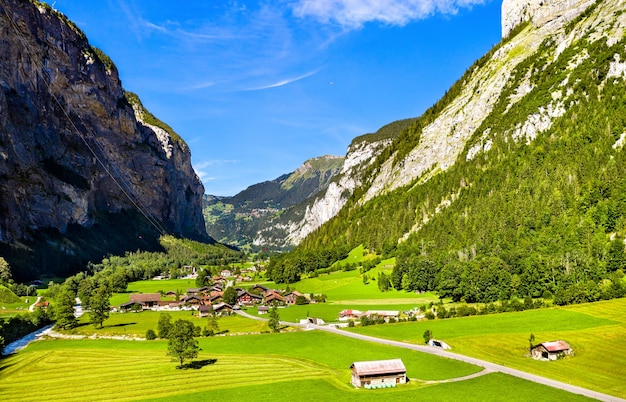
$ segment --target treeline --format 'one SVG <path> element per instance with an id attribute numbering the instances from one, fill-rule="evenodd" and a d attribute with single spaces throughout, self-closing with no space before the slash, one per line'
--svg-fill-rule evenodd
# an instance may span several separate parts
<path id="1" fill-rule="evenodd" d="M 6 345 L 16 341 L 29 334 L 52 323 L 53 319 L 52 313 L 41 308 L 37 308 L 31 313 L 25 313 L 14 316 L 7 319 L 0 319 L 0 351 L 2 351 Z"/>
<path id="2" fill-rule="evenodd" d="M 616 53 L 626 60 L 625 41 L 609 46 L 605 42 L 582 38 L 555 57 L 555 41 L 547 40 L 536 53 L 517 66 L 490 115 L 475 131 L 475 135 L 454 165 L 423 182 L 419 179 L 405 187 L 375 198 L 363 205 L 359 205 L 359 194 L 332 220 L 307 237 L 293 255 L 284 257 L 281 263 L 288 268 L 303 255 L 361 245 L 382 256 L 396 255 L 398 264 L 392 275 L 393 288 L 411 291 L 437 290 L 441 296 L 469 302 L 486 302 L 521 297 L 552 296 L 557 305 L 624 296 L 624 238 L 626 234 L 626 154 L 620 144 L 622 134 L 626 132 L 626 95 L 623 78 L 608 78 L 609 67 Z M 512 139 L 513 134 L 527 123 L 528 117 L 556 104 L 564 108 L 564 115 L 552 119 L 552 126 L 531 141 L 524 138 Z M 474 143 L 491 140 L 491 148 L 467 160 L 467 151 Z M 532 91 L 512 105 L 511 97 L 528 80 Z M 397 142 L 390 148 L 389 155 L 406 153 L 403 143 Z"/>
<path id="3" fill-rule="evenodd" d="M 266 272 L 267 277 L 277 283 L 294 283 L 300 280 L 302 273 L 313 274 L 327 273 L 330 266 L 337 261 L 346 258 L 350 250 L 348 247 L 339 247 L 334 249 L 305 252 L 293 252 L 289 254 L 280 254 L 273 257 L 267 267 Z"/>

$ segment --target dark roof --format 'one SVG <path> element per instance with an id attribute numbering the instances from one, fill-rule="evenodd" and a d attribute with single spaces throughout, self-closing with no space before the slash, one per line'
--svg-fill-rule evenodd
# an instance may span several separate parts
<path id="1" fill-rule="evenodd" d="M 390 373 L 397 373 L 406 372 L 406 369 L 401 359 L 393 359 L 389 360 L 379 360 L 375 361 L 355 362 L 349 368 L 354 368 L 359 376 L 370 375 L 376 375 Z"/>
<path id="2" fill-rule="evenodd" d="M 213 307 L 210 305 L 203 305 L 199 306 L 199 311 L 202 312 L 208 312 L 213 310 Z"/>
<path id="3" fill-rule="evenodd" d="M 151 302 L 159 302 L 161 299 L 161 294 L 159 293 L 149 293 L 145 294 L 131 294 L 130 297 L 130 302 L 146 303 Z"/>
<path id="4" fill-rule="evenodd" d="M 265 312 L 269 311 L 269 307 L 267 306 L 259 306 L 257 309 L 257 311 L 267 311 Z"/>
<path id="5" fill-rule="evenodd" d="M 253 298 L 258 299 L 262 299 L 263 297 L 249 292 L 246 290 L 242 290 L 238 292 L 237 297 L 238 298 L 239 298 L 247 294 Z"/>
<path id="6" fill-rule="evenodd" d="M 220 303 L 213 306 L 213 310 L 217 312 L 220 310 L 225 309 L 233 309 L 231 308 L 233 307 L 226 303 Z"/>

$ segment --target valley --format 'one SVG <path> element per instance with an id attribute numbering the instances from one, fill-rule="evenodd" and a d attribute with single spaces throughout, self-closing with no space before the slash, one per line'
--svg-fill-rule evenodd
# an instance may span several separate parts
<path id="1" fill-rule="evenodd" d="M 312 157 L 293 170 L 229 196 L 205 194 L 205 185 L 219 178 L 208 170 L 248 163 L 249 175 L 269 167 L 244 150 L 273 154 L 274 161 L 293 156 L 274 149 L 278 135 L 246 124 L 264 114 L 304 149 L 304 133 L 315 128 L 321 150 L 330 139 L 365 130 L 342 119 L 354 114 L 366 115 L 401 95 L 377 94 L 378 106 L 346 112 L 337 122 L 329 117 L 337 98 L 348 105 L 379 78 L 328 80 L 325 72 L 337 67 L 319 55 L 359 36 L 363 50 L 376 38 L 393 37 L 411 23 L 385 21 L 387 9 L 405 11 L 422 3 L 366 2 L 373 19 L 347 25 L 334 14 L 312 16 L 331 3 L 350 9 L 349 2 L 318 2 L 314 10 L 299 1 L 224 6 L 224 16 L 209 33 L 201 14 L 186 32 L 176 22 L 136 17 L 124 2 L 117 3 L 138 44 L 160 35 L 170 38 L 158 51 L 188 67 L 189 76 L 223 60 L 197 60 L 166 52 L 200 47 L 227 48 L 237 41 L 263 37 L 263 51 L 283 49 L 269 64 L 279 64 L 299 30 L 319 25 L 329 40 L 311 47 L 316 38 L 307 31 L 306 61 L 272 76 L 266 60 L 240 78 L 226 78 L 243 62 L 241 48 L 229 48 L 227 74 L 185 85 L 158 80 L 144 92 L 169 94 L 151 105 L 174 116 L 180 127 L 192 121 L 199 132 L 180 134 L 149 111 L 138 95 L 124 88 L 115 62 L 87 39 L 86 34 L 52 4 L 31 0 L 0 0 L 0 348 L 38 329 L 54 326 L 26 348 L 0 357 L 0 398 L 7 401 L 151 401 L 258 400 L 529 401 L 626 400 L 626 150 L 626 6 L 622 0 L 502 0 L 501 8 L 502 37 L 418 117 L 401 118 L 351 140 L 345 155 Z M 217 154 L 192 162 L 191 144 L 204 143 L 207 149 L 238 135 L 242 137 L 239 160 Z M 452 1 L 449 8 L 411 17 L 413 23 L 439 13 L 452 15 L 474 3 Z M 228 126 L 212 126 L 234 103 L 237 114 Z M 241 35 L 219 30 L 220 24 L 247 21 Z M 408 71 L 427 59 L 406 53 L 400 63 Z M 355 76 L 365 65 L 342 55 L 342 65 Z M 264 35 L 278 27 L 295 34 L 283 42 Z M 325 102 L 313 100 L 318 87 L 323 89 Z M 219 7 L 201 1 L 185 7 Z M 154 70 L 171 62 L 155 58 Z M 382 52 L 367 63 L 384 63 Z M 289 112 L 296 103 L 304 114 Z"/>

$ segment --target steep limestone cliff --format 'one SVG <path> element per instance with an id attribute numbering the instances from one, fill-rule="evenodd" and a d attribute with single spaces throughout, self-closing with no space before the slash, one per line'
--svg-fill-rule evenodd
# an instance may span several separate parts
<path id="1" fill-rule="evenodd" d="M 74 264 L 111 252 L 140 248 L 161 232 L 207 240 L 201 209 L 203 186 L 191 167 L 189 149 L 182 139 L 143 108 L 137 97 L 124 92 L 115 66 L 103 53 L 91 46 L 83 33 L 64 17 L 44 4 L 23 0 L 4 0 L 0 7 L 0 249 L 19 270 L 27 266 L 31 271 L 27 276 L 48 270 L 66 271 L 71 268 L 54 266 L 75 257 Z M 103 233 L 115 233 L 116 239 L 98 240 Z M 85 236 L 94 238 L 99 244 L 86 243 Z"/>
<path id="2" fill-rule="evenodd" d="M 597 0 L 503 0 L 502 7 L 502 38 L 507 37 L 515 27 L 524 22 L 529 21 L 537 28 L 549 23 L 559 26 L 575 18 Z"/>

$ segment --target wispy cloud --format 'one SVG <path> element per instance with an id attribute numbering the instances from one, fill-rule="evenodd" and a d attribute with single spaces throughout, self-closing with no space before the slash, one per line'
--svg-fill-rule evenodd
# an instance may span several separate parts
<path id="1" fill-rule="evenodd" d="M 217 178 L 210 176 L 211 167 L 220 165 L 233 164 L 239 163 L 239 160 L 221 160 L 218 159 L 214 160 L 210 160 L 192 164 L 197 175 L 201 181 L 206 182 L 217 180 Z"/>
<path id="2" fill-rule="evenodd" d="M 310 17 L 325 23 L 333 22 L 347 29 L 356 29 L 369 22 L 380 22 L 385 24 L 402 26 L 414 20 L 422 19 L 435 14 L 454 14 L 461 8 L 484 3 L 490 0 L 298 0 L 292 7 L 295 15 L 303 18 Z"/>
<path id="3" fill-rule="evenodd" d="M 255 87 L 247 88 L 243 90 L 247 91 L 254 91 L 275 88 L 287 85 L 301 80 L 312 76 L 318 73 L 322 69 L 318 69 L 311 71 L 293 78 L 284 79 L 271 84 Z"/>

